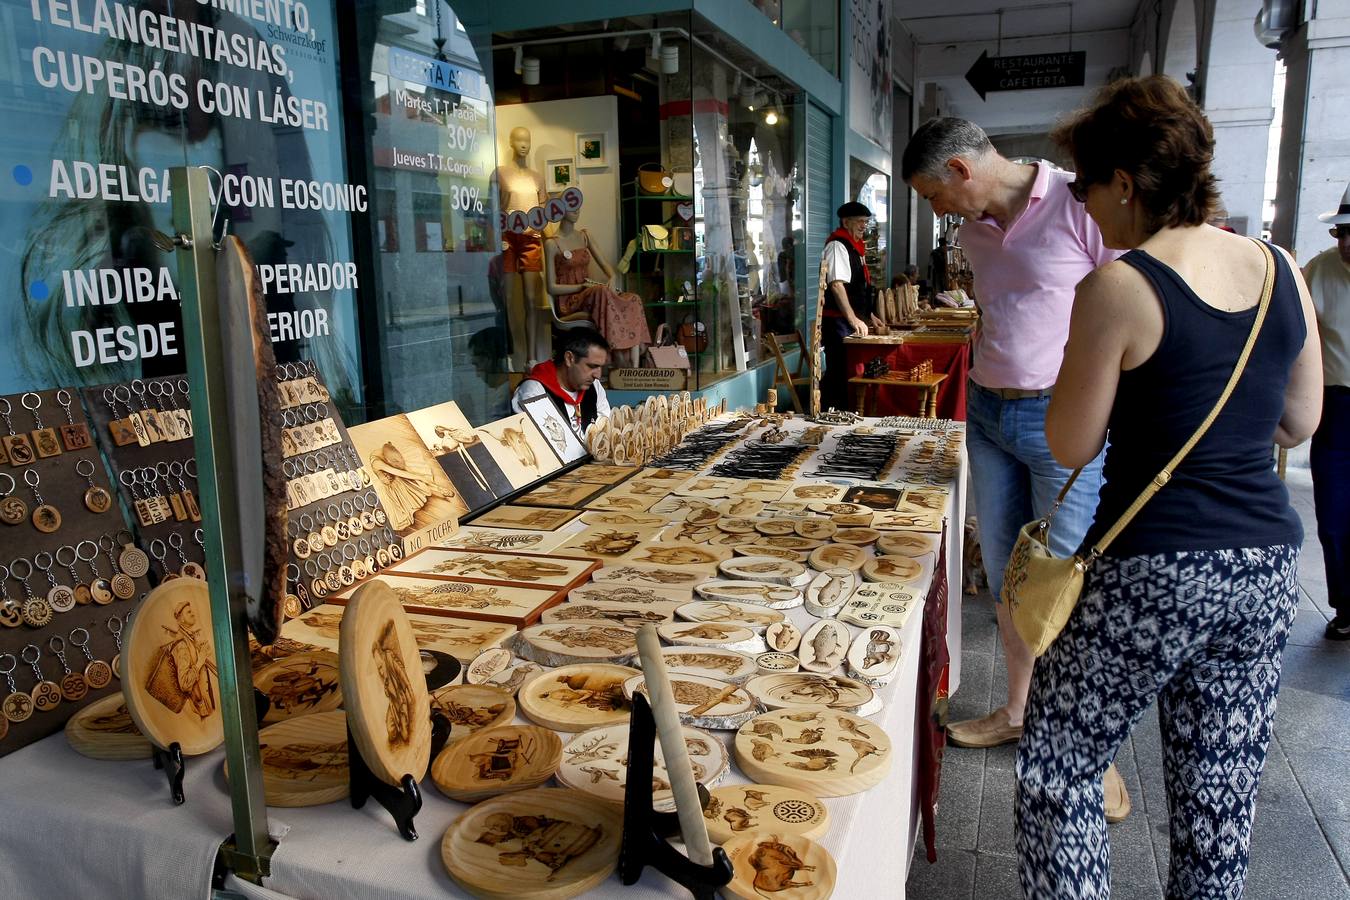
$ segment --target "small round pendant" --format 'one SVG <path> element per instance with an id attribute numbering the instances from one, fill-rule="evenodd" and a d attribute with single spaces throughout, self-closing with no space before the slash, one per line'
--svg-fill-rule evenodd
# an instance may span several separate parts
<path id="1" fill-rule="evenodd" d="M 133 578 L 125 574 L 119 573 L 112 578 L 111 583 L 111 589 L 116 598 L 123 600 L 131 599 L 136 594 L 136 584 Z"/>
<path id="2" fill-rule="evenodd" d="M 26 602 L 23 606 L 22 617 L 25 624 L 33 628 L 42 628 L 50 624 L 54 616 L 51 606 L 44 600 L 36 598 Z"/>
<path id="3" fill-rule="evenodd" d="M 30 718 L 33 712 L 33 700 L 27 693 L 15 692 L 6 697 L 1 708 L 4 716 L 9 722 L 20 723 Z"/>
<path id="4" fill-rule="evenodd" d="M 38 683 L 31 692 L 31 697 L 35 708 L 40 711 L 49 711 L 59 706 L 62 701 L 62 694 L 60 686 L 53 682 L 44 680 Z"/>
<path id="5" fill-rule="evenodd" d="M 50 590 L 47 595 L 47 602 L 56 613 L 64 613 L 74 609 L 77 603 L 75 593 L 71 588 L 63 585 L 57 585 Z"/>
<path id="6" fill-rule="evenodd" d="M 28 514 L 28 508 L 25 502 L 19 497 L 9 496 L 0 501 L 0 522 L 10 525 L 18 525 L 26 519 Z"/>
<path id="7" fill-rule="evenodd" d="M 69 702 L 76 702 L 84 698 L 89 693 L 89 685 L 83 674 L 72 672 L 63 677 L 60 683 L 60 690 L 63 698 Z"/>
<path id="8" fill-rule="evenodd" d="M 113 677 L 112 669 L 109 664 L 101 660 L 93 660 L 85 667 L 84 674 L 85 679 L 91 689 L 98 690 L 108 685 Z"/>
<path id="9" fill-rule="evenodd" d="M 31 519 L 35 528 L 44 533 L 51 534 L 60 529 L 62 522 L 61 514 L 57 508 L 49 504 L 42 504 L 35 508 L 32 513 Z"/>
<path id="10" fill-rule="evenodd" d="M 146 574 L 149 569 L 149 557 L 143 551 L 131 544 L 126 544 L 123 548 L 118 558 L 118 567 L 127 575 L 133 578 L 137 578 Z"/>
<path id="11" fill-rule="evenodd" d="M 111 603 L 115 598 L 111 584 L 105 579 L 97 578 L 89 585 L 89 592 L 94 603 L 101 606 Z"/>
<path id="12" fill-rule="evenodd" d="M 87 489 L 83 496 L 85 506 L 93 513 L 100 514 L 107 512 L 112 507 L 112 497 L 106 489 L 96 485 Z"/>

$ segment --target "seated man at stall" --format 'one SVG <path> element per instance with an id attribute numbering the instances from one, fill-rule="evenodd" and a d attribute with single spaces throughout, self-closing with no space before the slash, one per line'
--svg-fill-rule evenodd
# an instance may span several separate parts
<path id="1" fill-rule="evenodd" d="M 546 394 L 567 420 L 578 437 L 584 440 L 587 429 L 600 416 L 609 416 L 610 406 L 600 378 L 609 356 L 609 345 L 600 333 L 588 327 L 564 331 L 556 342 L 553 359 L 535 365 L 513 394 L 511 406 L 517 412 L 523 412 L 524 401 Z"/>

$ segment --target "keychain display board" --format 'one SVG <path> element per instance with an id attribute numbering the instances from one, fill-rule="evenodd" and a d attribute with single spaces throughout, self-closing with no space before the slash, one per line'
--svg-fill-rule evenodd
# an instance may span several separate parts
<path id="1" fill-rule="evenodd" d="M 141 565 L 147 560 L 138 550 L 124 556 L 131 537 L 75 388 L 0 397 L 0 430 L 0 531 L 4 549 L 0 557 L 0 687 L 0 757 L 61 729 L 75 712 L 119 690 L 120 639 L 110 629 L 122 631 L 150 586 Z M 58 686 L 55 695 L 41 686 L 43 682 Z"/>

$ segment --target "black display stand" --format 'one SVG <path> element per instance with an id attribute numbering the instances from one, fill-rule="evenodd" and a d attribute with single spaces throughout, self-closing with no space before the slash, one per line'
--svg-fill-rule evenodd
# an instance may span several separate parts
<path id="1" fill-rule="evenodd" d="M 369 799 L 374 799 L 392 816 L 401 836 L 409 842 L 419 839 L 414 820 L 422 805 L 422 798 L 417 778 L 410 774 L 404 774 L 398 786 L 389 785 L 374 775 L 355 742 L 348 725 L 347 733 L 350 797 L 352 808 L 361 809 Z M 432 711 L 431 758 L 435 758 L 448 740 L 450 729 L 449 723 L 441 713 Z"/>
<path id="2" fill-rule="evenodd" d="M 154 767 L 165 771 L 172 799 L 175 805 L 182 805 L 185 801 L 185 795 L 183 785 L 186 768 L 185 760 L 179 742 L 174 741 L 166 750 L 156 746 L 152 746 L 152 756 Z"/>
<path id="3" fill-rule="evenodd" d="M 654 765 L 656 727 L 650 706 L 644 694 L 637 692 L 633 696 L 629 736 L 628 761 L 622 840 L 618 868 L 623 885 L 636 884 L 646 866 L 651 866 L 688 890 L 698 900 L 714 900 L 718 889 L 733 880 L 733 867 L 724 850 L 718 846 L 713 849 L 713 863 L 709 866 L 698 865 L 674 848 L 664 837 L 679 832 L 677 813 L 661 813 L 653 810 L 652 776 Z M 699 792 L 702 803 L 707 804 L 707 792 L 700 783 Z"/>

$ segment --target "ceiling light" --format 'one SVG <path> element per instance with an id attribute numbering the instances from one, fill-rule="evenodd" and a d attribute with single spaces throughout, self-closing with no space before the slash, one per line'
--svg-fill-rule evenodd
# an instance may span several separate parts
<path id="1" fill-rule="evenodd" d="M 661 47 L 660 56 L 660 66 L 662 74 L 671 75 L 678 73 L 679 69 L 679 48 L 671 43 Z"/>
<path id="2" fill-rule="evenodd" d="M 532 86 L 540 84 L 540 60 L 536 57 L 525 57 L 522 61 L 522 80 L 523 84 Z"/>
<path id="3" fill-rule="evenodd" d="M 765 124 L 772 126 L 777 124 L 779 120 L 779 115 L 774 109 L 770 109 L 765 114 L 764 118 Z"/>

